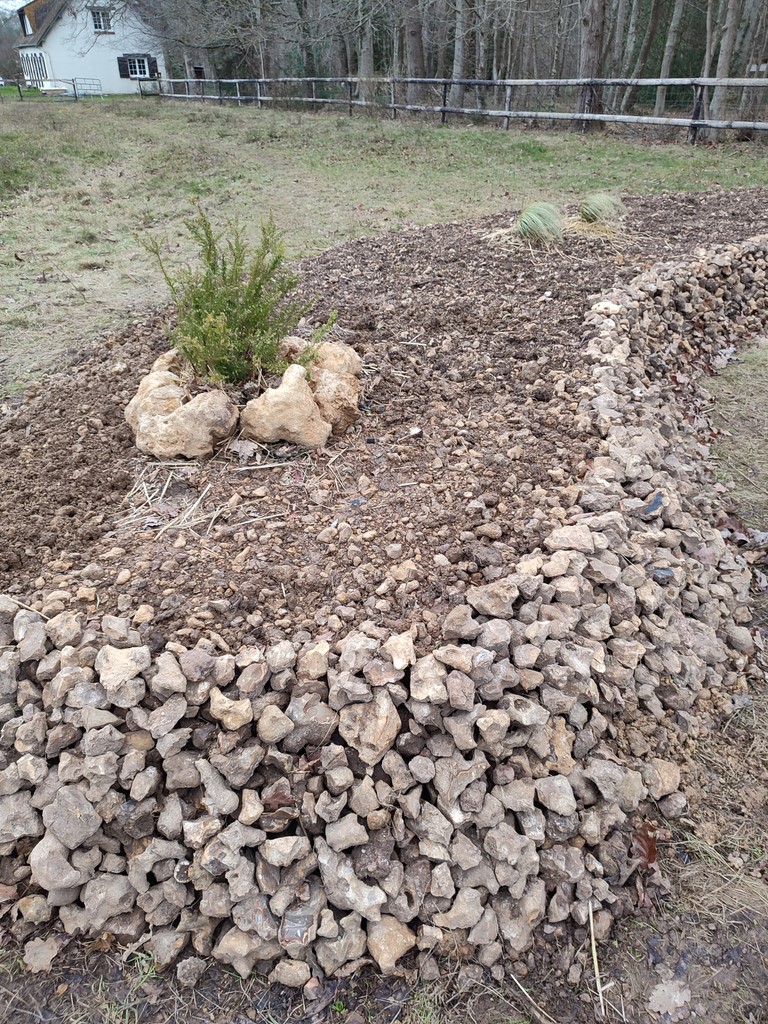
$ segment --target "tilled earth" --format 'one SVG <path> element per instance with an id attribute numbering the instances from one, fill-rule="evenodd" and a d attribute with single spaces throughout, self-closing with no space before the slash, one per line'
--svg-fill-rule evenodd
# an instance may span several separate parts
<path id="1" fill-rule="evenodd" d="M 338 310 L 338 335 L 358 349 L 365 361 L 364 412 L 356 428 L 321 453 L 309 455 L 288 445 L 262 449 L 236 442 L 207 464 L 160 464 L 137 455 L 122 413 L 156 355 L 166 348 L 167 314 L 156 314 L 80 353 L 70 369 L 35 386 L 0 421 L 0 589 L 33 599 L 40 590 L 67 589 L 84 609 L 130 613 L 144 605 L 142 635 L 157 647 L 174 636 L 189 643 L 213 631 L 226 646 L 295 637 L 299 631 L 341 633 L 365 619 L 397 631 L 416 623 L 421 639 L 435 629 L 435 618 L 465 586 L 502 575 L 506 564 L 546 532 L 549 495 L 583 473 L 590 443 L 570 430 L 583 373 L 580 355 L 581 320 L 590 296 L 656 262 L 692 251 L 698 245 L 740 239 L 766 228 L 766 190 L 632 199 L 625 231 L 613 238 L 574 233 L 553 251 L 533 251 L 487 235 L 507 225 L 506 218 L 412 230 L 348 244 L 307 262 L 302 268 L 305 293 L 318 297 L 313 318 Z"/>

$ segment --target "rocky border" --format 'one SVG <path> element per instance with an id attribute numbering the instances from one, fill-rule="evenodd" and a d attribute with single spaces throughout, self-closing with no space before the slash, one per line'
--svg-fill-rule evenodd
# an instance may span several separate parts
<path id="1" fill-rule="evenodd" d="M 444 646 L 418 658 L 411 635 L 390 636 L 370 622 L 331 646 L 324 640 L 223 654 L 203 640 L 192 651 L 172 642 L 154 659 L 128 619 L 104 615 L 99 633 L 66 609 L 50 618 L 0 597 L 0 880 L 13 931 L 24 941 L 57 915 L 64 932 L 143 944 L 163 967 L 189 951 L 178 968 L 181 982 L 192 985 L 209 954 L 247 976 L 254 968 L 311 996 L 317 973 L 345 973 L 372 959 L 387 974 L 415 947 L 423 976 L 436 972 L 435 952 L 470 953 L 496 977 L 531 946 L 536 928 L 560 939 L 591 924 L 600 939 L 637 898 L 636 876 L 649 870 L 634 848 L 645 821 L 684 812 L 679 762 L 741 688 L 751 651 L 748 568 L 717 531 L 706 452 L 687 410 L 693 369 L 735 339 L 766 328 L 766 237 L 685 263 L 659 268 L 600 298 L 586 316 L 584 348 L 594 383 L 583 391 L 575 429 L 596 440 L 582 480 L 560 490 L 552 515 L 562 523 L 504 579 L 470 589 L 443 621 Z"/>

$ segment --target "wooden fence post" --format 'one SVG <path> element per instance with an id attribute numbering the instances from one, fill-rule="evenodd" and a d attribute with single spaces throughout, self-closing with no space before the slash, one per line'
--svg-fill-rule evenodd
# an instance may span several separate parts
<path id="1" fill-rule="evenodd" d="M 505 92 L 505 110 L 507 115 L 505 119 L 505 130 L 509 130 L 511 119 L 509 115 L 511 111 L 512 86 L 507 85 Z"/>
<path id="2" fill-rule="evenodd" d="M 261 82 L 257 78 L 256 83 L 256 96 L 258 109 L 262 109 L 262 105 Z"/>
<path id="3" fill-rule="evenodd" d="M 353 111 L 353 81 L 350 77 L 347 81 L 348 89 L 348 116 L 352 117 Z"/>
<path id="4" fill-rule="evenodd" d="M 390 81 L 390 96 L 392 111 L 392 118 L 397 120 L 396 93 L 396 83 L 393 77 Z"/>
<path id="5" fill-rule="evenodd" d="M 447 120 L 447 107 L 448 87 L 448 83 L 446 80 L 443 84 L 442 97 L 441 124 L 445 124 Z"/>
<path id="6" fill-rule="evenodd" d="M 705 96 L 706 86 L 702 85 L 698 85 L 694 87 L 694 105 L 692 115 L 692 122 L 699 120 L 700 118 Z M 696 145 L 699 127 L 692 123 L 689 129 L 688 136 L 688 140 L 691 145 Z"/>

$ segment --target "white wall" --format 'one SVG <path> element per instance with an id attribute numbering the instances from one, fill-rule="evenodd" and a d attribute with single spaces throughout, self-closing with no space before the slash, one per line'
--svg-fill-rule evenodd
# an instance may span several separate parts
<path id="1" fill-rule="evenodd" d="M 66 8 L 60 19 L 51 29 L 43 44 L 52 79 L 99 78 L 104 94 L 137 94 L 139 90 L 137 81 L 119 76 L 117 57 L 127 53 L 145 53 L 157 58 L 159 75 L 168 77 L 161 46 L 131 14 L 113 15 L 112 33 L 95 33 L 90 10 L 81 10 L 75 14 Z"/>

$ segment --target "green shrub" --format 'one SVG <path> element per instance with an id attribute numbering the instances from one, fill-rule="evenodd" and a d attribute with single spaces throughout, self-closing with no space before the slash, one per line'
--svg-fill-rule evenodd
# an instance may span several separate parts
<path id="1" fill-rule="evenodd" d="M 553 203 L 539 202 L 531 205 L 524 209 L 513 228 L 517 235 L 523 239 L 533 244 L 545 244 L 561 240 L 564 232 L 564 219 L 562 213 Z"/>
<path id="2" fill-rule="evenodd" d="M 608 193 L 595 193 L 585 198 L 579 207 L 579 218 L 583 221 L 590 224 L 599 223 L 612 225 L 620 222 L 626 211 L 622 201 L 617 197 Z"/>
<path id="3" fill-rule="evenodd" d="M 312 304 L 293 297 L 299 277 L 285 268 L 285 245 L 272 217 L 262 224 L 259 245 L 251 253 L 237 222 L 229 222 L 227 238 L 215 233 L 209 219 L 198 204 L 196 215 L 183 222 L 199 249 L 200 268 L 181 268 L 174 277 L 165 264 L 157 238 L 142 243 L 157 260 L 178 312 L 177 324 L 170 334 L 171 343 L 188 359 L 198 374 L 212 382 L 237 383 L 257 378 L 263 373 L 281 372 L 286 364 L 279 359 L 280 341 L 293 330 Z M 313 334 L 312 344 L 297 358 L 305 365 L 312 360 L 315 347 L 331 328 L 335 316 Z"/>

